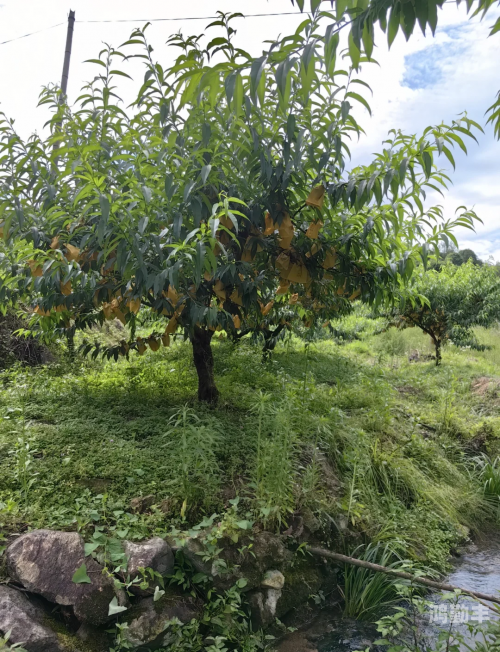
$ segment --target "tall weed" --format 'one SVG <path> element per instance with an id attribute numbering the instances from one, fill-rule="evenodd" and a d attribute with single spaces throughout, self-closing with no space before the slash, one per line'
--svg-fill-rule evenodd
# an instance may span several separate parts
<path id="1" fill-rule="evenodd" d="M 266 523 L 274 522 L 279 524 L 286 520 L 286 516 L 293 511 L 295 502 L 295 486 L 297 471 L 297 434 L 294 427 L 294 417 L 295 407 L 291 398 L 287 396 L 279 403 L 272 402 L 270 396 L 261 393 L 254 405 L 252 410 L 257 420 L 257 446 L 253 482 L 255 501 Z"/>
<path id="2" fill-rule="evenodd" d="M 363 620 L 372 620 L 399 601 L 397 586 L 401 584 L 402 580 L 382 573 L 374 572 L 365 568 L 345 564 L 341 590 L 344 601 L 344 616 Z M 403 563 L 389 545 L 379 543 L 359 546 L 350 554 L 355 558 L 394 569 L 400 567 Z"/>
<path id="3" fill-rule="evenodd" d="M 183 518 L 187 510 L 208 500 L 213 501 L 213 494 L 217 492 L 219 488 L 220 471 L 217 459 L 217 454 L 221 446 L 222 436 L 217 423 L 215 419 L 202 418 L 191 408 L 185 405 L 174 413 L 167 423 L 169 427 L 162 437 L 167 440 L 163 445 L 165 453 L 165 470 L 169 476 L 166 483 L 175 498 L 182 500 L 181 515 Z"/>
<path id="4" fill-rule="evenodd" d="M 486 455 L 483 454 L 475 459 L 476 469 L 478 473 L 479 479 L 482 484 L 483 491 L 486 498 L 496 500 L 496 501 L 500 500 L 500 458 L 498 457 L 492 460 Z"/>

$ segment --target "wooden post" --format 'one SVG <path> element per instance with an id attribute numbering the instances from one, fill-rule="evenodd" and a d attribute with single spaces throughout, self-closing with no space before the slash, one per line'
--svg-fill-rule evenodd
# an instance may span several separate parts
<path id="1" fill-rule="evenodd" d="M 66 98 L 70 64 L 72 45 L 75 17 L 75 11 L 70 10 L 68 18 L 67 36 L 63 68 L 61 81 L 62 101 Z"/>
<path id="2" fill-rule="evenodd" d="M 75 11 L 70 10 L 68 17 L 67 35 L 62 75 L 61 80 L 61 94 L 59 98 L 59 105 L 63 104 L 67 98 L 67 90 L 72 46 L 75 18 Z M 52 166 L 53 172 L 57 171 L 58 161 L 58 156 L 55 156 Z M 55 141 L 53 148 L 53 155 L 56 154 L 59 148 L 59 141 Z M 59 132 L 61 130 L 62 120 L 56 124 L 55 133 Z"/>

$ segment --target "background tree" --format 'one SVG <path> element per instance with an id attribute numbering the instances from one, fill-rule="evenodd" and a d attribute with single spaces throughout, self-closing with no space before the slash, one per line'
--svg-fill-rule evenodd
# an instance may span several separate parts
<path id="1" fill-rule="evenodd" d="M 481 266 L 483 262 L 473 250 L 468 248 L 462 250 L 450 242 L 443 242 L 439 247 L 439 256 L 431 265 L 433 269 L 441 270 L 443 263 L 450 263 L 459 266 L 471 260 L 473 264 Z"/>
<path id="2" fill-rule="evenodd" d="M 370 108 L 362 92 L 366 85 L 353 69 L 336 69 L 337 36 L 332 29 L 324 41 L 316 33 L 324 16 L 305 21 L 293 35 L 271 44 L 268 51 L 255 60 L 233 44 L 234 32 L 226 15 L 211 25 L 226 31 L 203 48 L 199 37 L 172 36 L 169 44 L 181 53 L 169 70 L 154 61 L 144 30 L 136 30 L 120 52 L 106 47 L 93 62 L 100 73 L 84 90 L 73 112 L 61 102 L 57 89 L 46 89 L 40 102 L 53 110 L 48 139 L 34 135 L 25 143 L 5 116 L 0 124 L 0 215 L 2 232 L 7 245 L 0 299 L 12 295 L 29 296 L 41 328 L 71 330 L 116 317 L 131 326 L 132 338 L 103 352 L 110 358 L 167 344 L 179 327 L 192 344 L 201 400 L 216 401 L 218 394 L 214 379 L 211 340 L 215 329 L 238 332 L 244 323 L 252 329 L 279 327 L 284 308 L 306 324 L 330 318 L 356 298 L 379 304 L 400 292 L 418 263 L 459 225 L 471 228 L 475 215 L 463 208 L 456 219 L 444 221 L 440 207 L 424 208 L 426 188 L 446 188 L 448 178 L 436 168 L 436 158 L 467 137 L 479 126 L 465 116 L 451 124 L 428 128 L 420 138 L 394 131 L 371 163 L 345 172 L 350 140 L 363 132 L 350 111 L 354 102 Z M 129 76 L 115 63 L 128 57 L 140 57 L 145 63 L 145 76 L 134 104 L 125 112 L 116 93 L 116 80 Z M 165 331 L 153 331 L 147 340 L 133 337 L 136 314 L 141 308 L 167 320 Z"/>
<path id="3" fill-rule="evenodd" d="M 403 306 L 393 319 L 393 324 L 400 328 L 412 327 L 416 326 L 431 337 L 436 353 L 436 366 L 441 363 L 441 350 L 443 345 L 450 341 L 459 346 L 468 346 L 482 351 L 485 347 L 478 342 L 473 330 L 475 326 L 489 327 L 500 318 L 500 280 L 495 269 L 489 265 L 477 266 L 470 260 L 458 267 L 450 263 L 443 266 L 440 271 L 433 270 L 423 271 L 415 275 L 411 286 L 412 300 L 404 302 Z"/>

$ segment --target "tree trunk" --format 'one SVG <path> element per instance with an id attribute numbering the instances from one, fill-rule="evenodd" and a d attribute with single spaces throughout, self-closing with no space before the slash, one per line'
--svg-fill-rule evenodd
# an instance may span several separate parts
<path id="1" fill-rule="evenodd" d="M 74 362 L 75 358 L 74 330 L 71 328 L 67 330 L 66 329 L 67 347 L 67 351 L 68 357 L 71 362 Z"/>
<path id="2" fill-rule="evenodd" d="M 263 332 L 265 341 L 263 349 L 263 362 L 269 360 L 276 346 L 277 342 L 277 338 L 286 325 L 283 324 L 279 324 L 274 331 L 268 330 Z"/>
<path id="3" fill-rule="evenodd" d="M 214 375 L 214 361 L 211 346 L 211 340 L 213 336 L 213 331 L 195 326 L 194 331 L 190 337 L 193 349 L 193 357 L 198 376 L 198 400 L 213 404 L 217 404 L 219 393 L 215 384 Z"/>
<path id="4" fill-rule="evenodd" d="M 441 340 L 437 339 L 434 339 L 435 350 L 436 354 L 436 366 L 440 365 L 442 360 L 441 349 Z"/>

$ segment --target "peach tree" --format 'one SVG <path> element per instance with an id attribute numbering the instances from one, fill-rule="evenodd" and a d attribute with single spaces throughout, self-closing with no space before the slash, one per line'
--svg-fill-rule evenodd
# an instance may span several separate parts
<path id="1" fill-rule="evenodd" d="M 130 326 L 130 337 L 106 350 L 87 345 L 84 352 L 114 357 L 166 346 L 177 331 L 191 341 L 201 401 L 216 402 L 218 395 L 214 377 L 211 341 L 215 331 L 274 330 L 296 318 L 307 326 L 343 313 L 356 298 L 377 305 L 391 299 L 408 282 L 418 261 L 426 258 L 456 226 L 472 227 L 475 215 L 462 208 L 454 218 L 445 219 L 439 206 L 426 206 L 426 191 L 446 188 L 448 178 L 437 167 L 438 160 L 478 126 L 465 116 L 450 124 L 428 128 L 419 138 L 394 130 L 372 161 L 348 171 L 349 148 L 363 133 L 352 111 L 355 106 L 368 109 L 365 84 L 356 70 L 338 67 L 338 35 L 330 24 L 323 39 L 319 37 L 322 13 L 301 24 L 295 34 L 274 43 L 257 59 L 236 47 L 230 17 L 222 15 L 212 26 L 223 31 L 202 48 L 201 37 L 173 36 L 168 43 L 179 54 L 169 68 L 156 63 L 144 29 L 135 31 L 119 51 L 108 47 L 93 61 L 98 74 L 85 88 L 72 109 L 62 101 L 57 89 L 45 89 L 40 103 L 52 111 L 47 138 L 35 135 L 24 141 L 4 115 L 0 124 L 0 229 L 4 239 L 0 302 L 21 298 L 45 331 L 82 329 L 115 317 Z M 126 61 L 134 56 L 144 63 L 144 74 L 134 102 L 125 109 L 118 96 L 117 83 L 127 76 Z M 150 311 L 165 323 L 146 338 L 134 336 L 138 311 Z"/>
<path id="2" fill-rule="evenodd" d="M 430 337 L 435 348 L 436 366 L 442 362 L 442 346 L 449 342 L 459 346 L 469 347 L 479 350 L 484 350 L 485 346 L 479 343 L 473 329 L 478 326 L 489 327 L 500 319 L 500 280 L 496 268 L 488 265 L 478 266 L 470 260 L 464 264 L 457 266 L 451 263 L 446 264 L 439 270 L 422 270 L 413 277 L 409 290 L 411 299 L 401 303 L 392 319 L 393 323 L 400 328 L 418 327 Z"/>

